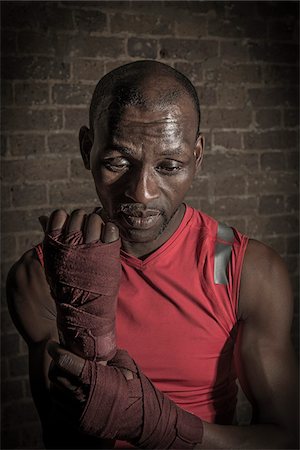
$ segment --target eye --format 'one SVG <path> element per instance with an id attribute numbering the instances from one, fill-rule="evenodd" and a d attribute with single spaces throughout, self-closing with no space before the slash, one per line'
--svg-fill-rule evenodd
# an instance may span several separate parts
<path id="1" fill-rule="evenodd" d="M 109 158 L 105 159 L 102 161 L 102 165 L 107 169 L 114 172 L 120 172 L 130 167 L 130 164 L 128 160 L 122 157 L 118 157 L 114 158 Z"/>
<path id="2" fill-rule="evenodd" d="M 175 174 L 182 169 L 182 163 L 181 163 L 178 161 L 172 160 L 169 161 L 165 161 L 160 163 L 156 166 L 158 167 L 155 169 L 164 174 L 170 175 Z"/>

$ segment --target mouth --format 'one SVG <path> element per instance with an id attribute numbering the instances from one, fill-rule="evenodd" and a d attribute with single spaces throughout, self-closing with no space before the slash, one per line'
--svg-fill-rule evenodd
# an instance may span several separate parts
<path id="1" fill-rule="evenodd" d="M 122 212 L 121 211 L 120 215 L 124 224 L 125 225 L 130 227 L 136 229 L 146 230 L 152 227 L 156 224 L 160 217 L 160 212 L 156 212 L 144 211 L 138 215 L 134 215 Z"/>

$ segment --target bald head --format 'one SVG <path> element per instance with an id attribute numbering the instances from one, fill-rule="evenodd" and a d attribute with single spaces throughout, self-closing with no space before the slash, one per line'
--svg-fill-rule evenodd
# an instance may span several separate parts
<path id="1" fill-rule="evenodd" d="M 188 98 L 197 117 L 197 124 L 196 137 L 199 133 L 200 121 L 200 108 L 197 93 L 191 82 L 181 73 L 169 66 L 155 61 L 144 60 L 127 64 L 117 68 L 107 74 L 98 82 L 93 95 L 90 108 L 90 128 L 93 133 L 95 123 L 101 116 L 104 111 L 110 111 L 117 115 L 121 114 L 124 109 L 129 106 L 133 106 L 153 111 L 158 110 L 162 110 L 184 98 Z"/>

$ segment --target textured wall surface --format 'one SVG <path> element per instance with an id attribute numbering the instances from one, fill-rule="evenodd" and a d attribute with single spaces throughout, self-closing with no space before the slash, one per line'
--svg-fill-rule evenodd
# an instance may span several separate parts
<path id="1" fill-rule="evenodd" d="M 297 139 L 298 119 L 298 6 L 297 2 L 174 2 L 129 2 L 113 1 L 47 2 L 1 2 L 2 16 L 2 105 L 3 109 L 1 145 L 2 165 L 2 364 L 3 448 L 42 448 L 37 416 L 31 398 L 27 374 L 28 368 L 26 347 L 10 320 L 5 300 L 4 287 L 7 270 L 22 253 L 40 240 L 41 233 L 37 217 L 57 207 L 90 209 L 98 203 L 89 172 L 84 170 L 79 153 L 77 139 L 79 127 L 87 122 L 88 105 L 95 82 L 113 67 L 138 59 L 156 59 L 170 64 L 190 77 L 199 92 L 202 109 L 202 129 L 207 142 L 204 164 L 187 197 L 190 204 L 223 221 L 236 226 L 242 231 L 271 245 L 283 256 L 288 265 L 297 301 L 298 207 L 297 195 L 298 167 Z M 298 342 L 296 324 L 293 339 Z M 295 309 L 295 324 L 299 315 Z"/>

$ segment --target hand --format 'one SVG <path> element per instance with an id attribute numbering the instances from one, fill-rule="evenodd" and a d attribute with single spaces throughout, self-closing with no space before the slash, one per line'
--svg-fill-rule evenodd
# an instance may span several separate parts
<path id="1" fill-rule="evenodd" d="M 47 223 L 43 247 L 46 276 L 57 308 L 57 321 L 60 339 L 64 346 L 75 353 L 85 358 L 109 360 L 116 353 L 115 334 L 115 311 L 121 273 L 120 252 L 120 245 L 118 229 L 115 225 L 109 222 L 105 224 L 99 215 L 94 213 L 87 215 L 81 210 L 74 211 L 69 217 L 64 210 L 57 210 L 52 213 Z"/>
<path id="2" fill-rule="evenodd" d="M 51 377 L 57 402 L 66 416 L 73 419 L 73 424 L 82 432 L 90 436 L 106 439 L 115 439 L 126 440 L 141 448 L 194 448 L 202 439 L 202 421 L 197 417 L 180 408 L 165 395 L 154 386 L 125 351 L 118 350 L 115 357 L 105 366 L 95 361 L 85 360 L 52 343 L 48 348 L 53 361 Z M 128 376 L 124 372 L 125 368 Z"/>

